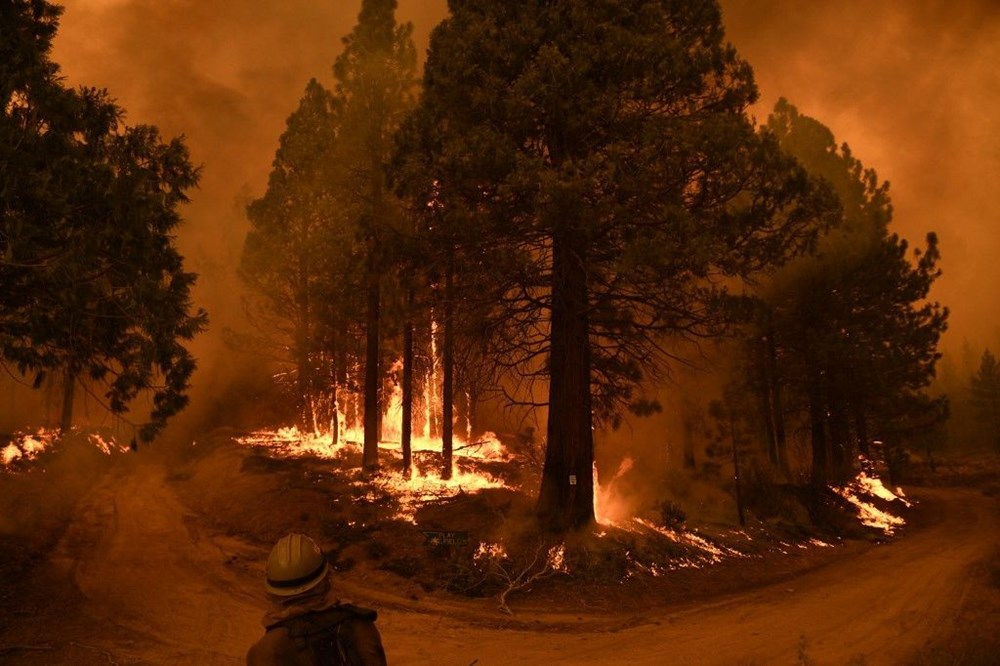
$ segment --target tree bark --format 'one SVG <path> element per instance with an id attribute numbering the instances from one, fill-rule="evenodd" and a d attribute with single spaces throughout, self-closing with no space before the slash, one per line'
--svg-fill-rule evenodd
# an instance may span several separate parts
<path id="1" fill-rule="evenodd" d="M 297 371 L 298 417 L 300 430 L 311 432 L 315 430 L 315 420 L 311 404 L 312 388 L 312 382 L 309 353 L 310 321 L 310 307 L 308 289 L 308 263 L 304 256 L 299 257 L 299 270 L 298 319 L 295 335 Z"/>
<path id="2" fill-rule="evenodd" d="M 366 277 L 367 299 L 365 380 L 364 395 L 364 421 L 363 468 L 367 470 L 377 469 L 378 465 L 379 423 L 379 390 L 380 370 L 379 366 L 380 288 L 379 276 L 375 266 L 375 240 L 372 236 L 369 241 Z"/>
<path id="3" fill-rule="evenodd" d="M 832 480 L 838 485 L 844 485 L 852 475 L 852 450 L 847 410 L 840 390 L 832 388 L 828 392 L 827 410 L 830 435 L 829 447 L 831 455 L 831 464 Z M 833 378 L 831 382 L 836 382 L 840 378 Z"/>
<path id="4" fill-rule="evenodd" d="M 869 463 L 871 462 L 871 449 L 867 424 L 867 420 L 864 409 L 860 402 L 855 400 L 853 404 L 853 411 L 855 431 L 860 452 Z"/>
<path id="5" fill-rule="evenodd" d="M 823 400 L 823 395 L 817 370 L 813 370 L 813 374 L 809 379 L 808 393 L 812 455 L 811 476 L 813 484 L 820 486 L 827 484 L 827 460 L 828 450 L 826 432 L 825 406 Z"/>
<path id="6" fill-rule="evenodd" d="M 778 370 L 777 346 L 773 326 L 769 319 L 766 340 L 767 368 L 767 379 L 769 398 L 770 425 L 773 431 L 774 444 L 778 467 L 787 478 L 790 474 L 787 450 L 787 441 L 784 420 L 784 409 L 782 399 L 781 383 Z"/>
<path id="7" fill-rule="evenodd" d="M 739 523 L 741 527 L 746 527 L 746 522 L 742 494 L 740 468 L 736 430 L 736 423 L 731 408 L 727 406 L 729 411 L 730 431 L 730 435 L 732 450 L 732 458 L 734 474 L 735 492 Z"/>
<path id="8" fill-rule="evenodd" d="M 60 435 L 67 435 L 73 426 L 73 413 L 76 381 L 77 377 L 77 373 L 68 366 L 64 372 L 63 396 L 62 409 L 60 423 Z"/>
<path id="9" fill-rule="evenodd" d="M 408 315 L 404 326 L 403 339 L 402 397 L 401 449 L 402 453 L 402 473 L 408 477 L 412 470 L 412 414 L 413 392 L 413 325 Z M 407 296 L 408 306 L 412 306 L 413 298 L 412 289 Z"/>
<path id="10" fill-rule="evenodd" d="M 442 466 L 441 477 L 446 480 L 451 479 L 453 470 L 454 378 L 454 346 L 453 295 L 453 251 L 449 248 L 446 259 L 445 276 L 444 320 L 442 360 L 443 367 L 442 410 Z"/>
<path id="11" fill-rule="evenodd" d="M 590 362 L 587 277 L 585 261 L 585 239 L 564 225 L 553 234 L 552 250 L 553 254 L 551 297 L 551 330 L 549 404 L 546 454 L 539 497 L 536 509 L 543 526 L 555 532 L 564 532 L 590 524 L 594 520 L 593 471 L 594 451 L 590 386 Z"/>

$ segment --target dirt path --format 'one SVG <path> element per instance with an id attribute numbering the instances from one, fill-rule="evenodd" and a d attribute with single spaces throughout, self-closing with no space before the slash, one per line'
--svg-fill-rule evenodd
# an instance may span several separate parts
<path id="1" fill-rule="evenodd" d="M 452 603 L 448 613 L 439 613 L 430 600 L 385 605 L 379 623 L 391 664 L 499 665 L 514 664 L 848 664 L 894 664 L 903 662 L 961 603 L 970 566 L 996 547 L 999 523 L 996 501 L 971 491 L 940 490 L 923 493 L 929 524 L 896 542 L 802 576 L 789 583 L 759 589 L 709 604 L 632 612 L 603 620 L 519 612 L 520 629 L 491 627 L 459 618 Z M 87 640 L 67 638 L 68 628 L 52 627 L 43 639 L 51 651 L 18 653 L 12 663 L 240 664 L 248 646 L 260 635 L 259 618 L 266 602 L 258 587 L 257 571 L 240 563 L 260 559 L 260 554 L 230 539 L 199 530 L 178 500 L 158 460 L 140 455 L 110 473 L 78 506 L 74 520 L 52 557 L 56 570 L 80 589 L 77 605 L 86 616 Z M 469 603 L 470 612 L 481 613 L 486 606 Z"/>
<path id="2" fill-rule="evenodd" d="M 246 576 L 230 564 L 239 560 L 240 544 L 229 539 L 208 536 L 195 527 L 164 477 L 164 467 L 147 457 L 137 456 L 101 482 L 78 507 L 75 519 L 52 557 L 53 564 L 70 576 L 85 598 L 84 609 L 97 626 L 115 626 L 126 639 L 108 644 L 96 639 L 91 642 L 124 663 L 177 664 L 234 664 L 261 632 L 259 621 L 266 600 L 250 586 Z"/>
<path id="3" fill-rule="evenodd" d="M 633 619 L 640 626 L 604 633 L 491 632 L 465 626 L 459 622 L 426 618 L 420 631 L 412 632 L 413 619 L 386 614 L 380 626 L 396 665 L 438 663 L 488 666 L 498 664 L 818 664 L 903 664 L 935 630 L 946 624 L 965 596 L 969 568 L 999 544 L 1000 524 L 996 501 L 970 491 L 925 491 L 921 496 L 932 513 L 931 525 L 893 543 L 802 576 L 787 584 L 766 587 L 721 601 Z"/>

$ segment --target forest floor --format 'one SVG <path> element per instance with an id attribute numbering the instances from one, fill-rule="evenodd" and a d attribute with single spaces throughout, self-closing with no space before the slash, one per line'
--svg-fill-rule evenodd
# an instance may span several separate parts
<path id="1" fill-rule="evenodd" d="M 483 539 L 525 537 L 526 527 L 512 528 L 531 506 L 515 493 L 497 491 L 426 504 L 411 520 L 385 519 L 394 509 L 379 493 L 358 494 L 359 479 L 315 458 L 277 459 L 232 442 L 232 433 L 217 432 L 197 443 L 179 441 L 108 456 L 72 441 L 32 468 L 0 476 L 0 663 L 14 664 L 239 664 L 262 631 L 259 619 L 267 607 L 261 576 L 269 546 L 286 531 L 302 531 L 320 539 L 334 568 L 334 586 L 345 599 L 379 609 L 379 623 L 390 664 L 934 664 L 991 664 L 1000 650 L 1000 465 L 980 457 L 948 460 L 905 491 L 918 502 L 907 514 L 908 526 L 890 539 L 855 531 L 850 538 L 791 536 L 763 523 L 738 532 L 738 544 L 708 525 L 698 532 L 729 555 L 712 564 L 681 548 L 658 569 L 646 558 L 658 554 L 647 536 L 600 532 L 567 547 L 577 553 L 569 574 L 551 575 L 507 596 L 510 614 L 499 611 L 496 596 L 517 572 L 513 562 L 487 576 L 465 557 Z M 470 542 L 453 546 L 429 544 L 422 530 L 460 530 Z M 670 569 L 670 561 L 692 564 Z"/>

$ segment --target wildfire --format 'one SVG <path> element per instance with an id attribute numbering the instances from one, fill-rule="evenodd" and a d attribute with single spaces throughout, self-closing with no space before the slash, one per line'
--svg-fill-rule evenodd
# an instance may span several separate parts
<path id="1" fill-rule="evenodd" d="M 629 560 L 638 571 L 657 576 L 669 570 L 700 567 L 704 564 L 713 564 L 721 562 L 725 557 L 744 557 L 742 553 L 734 549 L 717 545 L 692 531 L 672 529 L 660 526 L 649 520 L 634 516 L 634 510 L 617 490 L 624 476 L 634 468 L 634 461 L 629 457 L 625 457 L 612 477 L 605 485 L 599 482 L 596 464 L 594 470 L 595 517 L 598 523 L 604 526 L 610 526 L 636 534 L 653 534 L 690 549 L 697 554 L 689 558 L 672 558 L 668 565 L 656 563 L 642 563 L 629 554 Z"/>
<path id="2" fill-rule="evenodd" d="M 392 496 L 400 503 L 395 518 L 409 522 L 415 522 L 414 517 L 421 504 L 431 501 L 449 498 L 464 492 L 472 492 L 485 489 L 506 487 L 504 481 L 484 472 L 466 470 L 460 467 L 455 468 L 450 479 L 443 479 L 439 471 L 435 470 L 424 472 L 415 466 L 408 478 L 397 472 L 381 475 L 366 481 L 359 480 L 355 482 L 358 487 L 363 488 L 373 486 Z"/>
<path id="3" fill-rule="evenodd" d="M 894 515 L 877 507 L 865 498 L 877 498 L 889 502 L 899 501 L 908 508 L 912 503 L 903 497 L 893 493 L 884 486 L 879 478 L 869 477 L 865 471 L 861 471 L 854 481 L 842 487 L 833 487 L 832 490 L 856 507 L 859 519 L 863 525 L 881 530 L 885 535 L 891 535 L 900 527 L 906 524 L 902 517 Z"/>
<path id="4" fill-rule="evenodd" d="M 459 439 L 454 450 L 455 463 L 450 479 L 442 478 L 441 471 L 432 465 L 423 470 L 416 460 L 408 477 L 397 470 L 385 471 L 371 478 L 355 480 L 355 487 L 367 491 L 366 495 L 372 500 L 380 492 L 394 497 L 399 504 L 396 519 L 414 522 L 414 516 L 422 503 L 449 498 L 461 493 L 467 493 L 481 490 L 507 487 L 503 480 L 469 465 L 471 461 L 503 461 L 509 458 L 502 444 L 493 433 L 487 433 L 473 442 L 468 444 Z M 360 444 L 348 439 L 335 444 L 330 433 L 302 433 L 295 426 L 274 431 L 260 431 L 236 439 L 239 444 L 267 449 L 279 457 L 295 457 L 312 456 L 326 460 L 334 460 L 360 451 Z M 440 442 L 420 437 L 413 440 L 412 448 L 415 453 L 440 451 Z M 398 444 L 394 442 L 381 442 L 379 447 L 398 455 Z"/>
<path id="5" fill-rule="evenodd" d="M 58 431 L 42 428 L 33 433 L 17 433 L 12 441 L 0 451 L 0 462 L 5 470 L 9 470 L 16 461 L 29 461 L 34 459 L 40 454 L 51 446 L 58 435 Z"/>
<path id="6" fill-rule="evenodd" d="M 0 450 L 0 468 L 4 471 L 10 471 L 17 465 L 21 465 L 35 460 L 43 453 L 51 449 L 60 438 L 60 432 L 55 429 L 40 428 L 36 431 L 16 433 L 13 440 Z M 127 447 L 118 444 L 112 435 L 106 438 L 96 431 L 86 434 L 87 441 L 106 455 L 126 451 Z"/>

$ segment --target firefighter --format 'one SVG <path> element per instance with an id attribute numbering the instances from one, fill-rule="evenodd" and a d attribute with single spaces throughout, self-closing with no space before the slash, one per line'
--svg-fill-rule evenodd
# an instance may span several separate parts
<path id="1" fill-rule="evenodd" d="M 369 666 L 385 666 L 386 660 L 379 632 L 375 626 L 376 611 L 340 602 L 332 594 L 327 561 L 316 542 L 302 534 L 292 533 L 280 539 L 272 549 L 267 561 L 265 586 L 272 601 L 272 607 L 264 616 L 265 635 L 252 646 L 247 655 L 247 666 L 258 666 L 282 664 L 299 664 Z"/>

